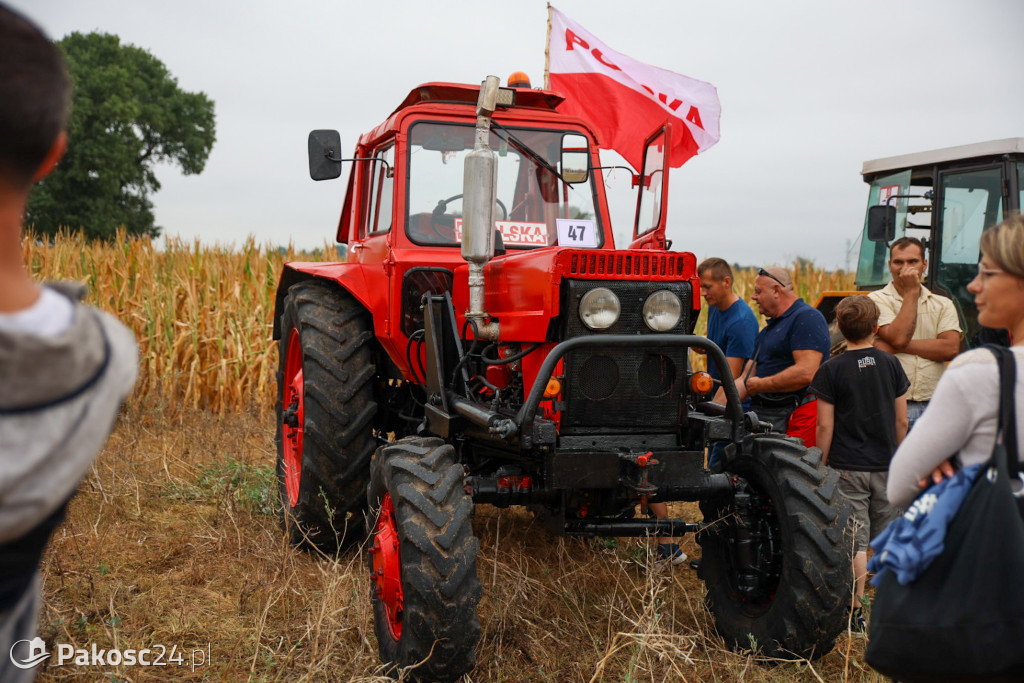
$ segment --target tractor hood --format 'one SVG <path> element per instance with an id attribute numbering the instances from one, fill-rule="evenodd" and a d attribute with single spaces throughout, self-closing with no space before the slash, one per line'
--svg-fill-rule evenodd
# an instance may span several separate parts
<path id="1" fill-rule="evenodd" d="M 601 250 L 556 247 L 547 249 L 511 253 L 491 260 L 484 268 L 486 285 L 485 304 L 489 314 L 500 321 L 502 341 L 544 341 L 547 336 L 551 319 L 560 313 L 560 288 L 563 278 L 598 280 L 689 281 L 693 289 L 692 305 L 698 313 L 700 308 L 699 281 L 696 271 L 696 256 L 687 252 L 663 252 L 648 250 Z M 468 304 L 468 266 L 461 266 L 454 271 L 453 304 L 461 327 Z"/>

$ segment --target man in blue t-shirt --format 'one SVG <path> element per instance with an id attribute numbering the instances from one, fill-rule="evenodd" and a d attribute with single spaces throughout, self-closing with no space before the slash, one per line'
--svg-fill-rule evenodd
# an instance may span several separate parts
<path id="1" fill-rule="evenodd" d="M 739 377 L 746 362 L 753 357 L 758 329 L 758 322 L 750 306 L 733 291 L 733 276 L 730 266 L 724 259 L 713 257 L 703 260 L 698 267 L 701 294 L 708 305 L 707 338 L 722 349 L 728 363 L 730 373 L 734 378 Z M 708 371 L 717 380 L 722 380 L 715 363 L 708 362 Z"/>
<path id="2" fill-rule="evenodd" d="M 816 444 L 817 408 L 814 395 L 808 392 L 808 387 L 822 362 L 827 359 L 830 351 L 830 335 L 823 315 L 796 296 L 789 273 L 782 267 L 761 268 L 755 280 L 753 297 L 762 312 L 769 320 L 757 338 L 753 369 L 748 368 L 737 385 L 742 399 L 751 396 L 751 408 L 761 420 L 771 422 L 775 430 L 803 439 L 808 448 Z"/>
<path id="3" fill-rule="evenodd" d="M 701 293 L 708 305 L 707 338 L 720 347 L 726 357 L 729 372 L 734 379 L 740 376 L 744 366 L 753 356 L 758 329 L 758 322 L 750 306 L 733 291 L 733 277 L 731 268 L 725 260 L 717 257 L 710 257 L 698 265 Z M 709 452 L 708 467 L 713 468 L 719 460 L 724 443 L 715 443 Z M 707 368 L 714 379 L 721 380 L 717 366 L 709 360 Z M 726 401 L 723 389 L 719 389 L 714 398 L 715 402 L 722 403 Z M 749 410 L 749 401 L 743 401 L 743 411 Z"/>

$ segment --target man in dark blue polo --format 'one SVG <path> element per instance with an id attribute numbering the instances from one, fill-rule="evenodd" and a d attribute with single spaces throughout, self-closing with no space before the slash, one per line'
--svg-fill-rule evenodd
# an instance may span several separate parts
<path id="1" fill-rule="evenodd" d="M 796 295 L 789 273 L 781 267 L 761 268 L 755 280 L 753 297 L 763 315 L 770 319 L 758 335 L 754 361 L 737 384 L 742 398 L 751 397 L 751 408 L 761 420 L 772 423 L 774 430 L 801 438 L 808 447 L 816 445 L 816 422 L 817 408 L 814 395 L 807 390 L 818 368 L 830 353 L 830 336 L 824 316 Z"/>

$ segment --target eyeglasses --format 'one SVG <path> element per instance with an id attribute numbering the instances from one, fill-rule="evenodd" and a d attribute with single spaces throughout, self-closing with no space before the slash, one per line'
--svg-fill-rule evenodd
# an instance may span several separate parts
<path id="1" fill-rule="evenodd" d="M 984 268 L 980 262 L 978 265 L 977 277 L 983 285 L 989 278 L 1005 272 L 1003 269 Z"/>
<path id="2" fill-rule="evenodd" d="M 776 282 L 786 290 L 789 286 L 781 281 L 781 280 L 770 273 L 763 268 L 759 268 L 757 275 L 766 277 Z"/>

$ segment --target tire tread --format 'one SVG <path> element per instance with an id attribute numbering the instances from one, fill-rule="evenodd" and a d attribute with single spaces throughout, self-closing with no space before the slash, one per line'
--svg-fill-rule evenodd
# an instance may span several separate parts
<path id="1" fill-rule="evenodd" d="M 392 638 L 386 622 L 386 609 L 371 589 L 375 615 L 375 628 L 382 660 L 399 669 L 422 663 L 408 673 L 414 678 L 433 681 L 454 681 L 475 667 L 475 647 L 481 633 L 476 608 L 482 594 L 476 568 L 479 543 L 472 531 L 473 501 L 462 487 L 464 474 L 451 446 L 437 438 L 407 437 L 379 448 L 373 458 L 367 496 L 371 511 L 377 511 L 385 491 L 391 494 L 399 530 L 404 608 L 401 638 L 397 641 Z"/>
<path id="2" fill-rule="evenodd" d="M 759 614 L 747 613 L 735 599 L 729 586 L 728 523 L 714 524 L 697 535 L 704 552 L 699 574 L 707 584 L 706 602 L 716 621 L 716 627 L 732 649 L 749 649 L 751 635 L 756 641 L 761 655 L 773 658 L 818 658 L 828 653 L 846 624 L 847 607 L 852 591 L 852 544 L 846 532 L 850 512 L 836 485 L 837 474 L 823 465 L 819 448 L 807 449 L 783 436 L 748 436 L 726 462 L 726 469 L 746 479 L 753 488 L 772 497 L 785 547 L 780 582 L 772 602 Z M 701 503 L 706 522 L 728 519 L 731 501 L 721 498 Z"/>
<path id="3" fill-rule="evenodd" d="M 374 400 L 372 379 L 376 372 L 372 356 L 373 331 L 368 314 L 353 297 L 336 286 L 322 281 L 308 280 L 291 285 L 284 299 L 280 328 L 277 416 L 278 467 L 283 511 L 283 523 L 295 544 L 302 545 L 308 542 L 329 552 L 360 538 L 365 500 L 364 490 L 369 479 L 369 460 L 377 446 L 372 422 L 378 408 Z M 297 329 L 302 347 L 305 420 L 299 500 L 294 508 L 289 509 L 283 482 L 283 452 L 281 419 L 285 360 L 292 329 Z"/>

